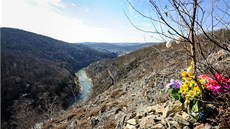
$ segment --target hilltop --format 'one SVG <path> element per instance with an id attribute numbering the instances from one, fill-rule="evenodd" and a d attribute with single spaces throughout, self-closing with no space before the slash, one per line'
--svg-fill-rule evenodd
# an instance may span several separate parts
<path id="1" fill-rule="evenodd" d="M 126 54 L 144 47 L 150 46 L 154 43 L 105 43 L 101 42 L 103 43 L 97 42 L 86 42 L 82 43 L 79 43 L 85 45 L 91 48 L 101 51 L 105 51 L 117 53 L 119 55 L 121 55 Z"/>

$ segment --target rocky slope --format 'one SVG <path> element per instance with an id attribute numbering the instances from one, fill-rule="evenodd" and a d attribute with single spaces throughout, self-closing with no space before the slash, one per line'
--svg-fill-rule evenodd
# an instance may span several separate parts
<path id="1" fill-rule="evenodd" d="M 88 75 L 93 79 L 93 86 L 91 94 L 89 97 L 87 102 L 76 105 L 58 117 L 53 119 L 47 120 L 46 122 L 37 124 L 34 128 L 42 128 L 46 129 L 55 128 L 62 129 L 60 128 L 72 129 L 76 128 L 83 129 L 88 128 L 109 129 L 118 128 L 116 129 L 125 128 L 129 129 L 142 128 L 181 128 L 185 129 L 190 128 L 197 128 L 210 127 L 210 125 L 200 125 L 191 117 L 183 111 L 183 105 L 179 102 L 170 100 L 169 95 L 165 92 L 164 87 L 170 78 L 175 78 L 180 79 L 180 73 L 187 65 L 186 55 L 183 46 L 174 44 L 172 48 L 168 49 L 165 48 L 165 44 L 157 44 L 123 56 L 116 59 L 100 61 L 88 67 Z M 216 64 L 220 69 L 224 69 L 229 77 L 229 62 L 230 56 L 228 52 L 220 51 L 212 51 L 213 54 L 208 57 L 210 63 Z M 219 128 L 218 127 L 211 127 L 213 128 Z"/>

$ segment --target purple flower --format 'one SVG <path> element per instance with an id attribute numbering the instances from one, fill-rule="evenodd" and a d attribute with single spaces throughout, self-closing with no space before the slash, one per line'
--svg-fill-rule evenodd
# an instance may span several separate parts
<path id="1" fill-rule="evenodd" d="M 165 87 L 166 90 L 170 89 L 168 88 L 179 89 L 182 84 L 182 82 L 180 81 L 175 81 L 173 78 L 172 80 L 171 78 L 170 83 L 168 83 Z"/>
<path id="2" fill-rule="evenodd" d="M 179 89 L 182 84 L 182 82 L 180 80 L 179 82 L 175 82 L 172 84 L 172 88 L 175 89 Z"/>

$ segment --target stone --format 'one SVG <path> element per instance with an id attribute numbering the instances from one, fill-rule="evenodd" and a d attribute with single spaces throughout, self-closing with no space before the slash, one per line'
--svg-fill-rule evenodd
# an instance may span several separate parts
<path id="1" fill-rule="evenodd" d="M 167 122 L 170 129 L 172 128 L 181 129 L 181 127 L 177 121 L 172 121 L 166 120 L 166 122 Z"/>
<path id="2" fill-rule="evenodd" d="M 161 124 L 159 123 L 155 125 L 150 128 L 159 129 L 164 129 L 164 126 Z"/>
<path id="3" fill-rule="evenodd" d="M 123 110 L 121 108 L 117 108 L 115 111 L 115 114 L 117 114 L 121 111 Z"/>
<path id="4" fill-rule="evenodd" d="M 195 123 L 196 121 L 196 119 L 192 117 L 188 114 L 185 112 L 182 113 L 182 118 L 187 121 L 191 123 Z"/>
<path id="5" fill-rule="evenodd" d="M 42 129 L 43 125 L 43 123 L 36 123 L 34 127 L 31 129 Z"/>
<path id="6" fill-rule="evenodd" d="M 163 114 L 163 118 L 166 118 L 168 114 L 169 110 L 169 106 L 168 105 L 165 109 L 164 107 Z"/>
<path id="7" fill-rule="evenodd" d="M 138 119 L 142 118 L 142 117 L 146 116 L 146 113 L 143 111 L 139 111 L 139 113 L 138 111 L 136 115 Z"/>
<path id="8" fill-rule="evenodd" d="M 188 114 L 185 112 L 182 113 L 182 118 L 187 121 L 188 121 L 190 117 L 189 114 Z"/>
<path id="9" fill-rule="evenodd" d="M 174 120 L 181 124 L 186 125 L 190 125 L 190 123 L 182 118 L 182 116 L 177 113 L 174 117 Z"/>
<path id="10" fill-rule="evenodd" d="M 169 108 L 168 111 L 167 116 L 170 115 L 174 116 L 176 113 L 181 111 L 182 109 L 182 103 L 178 101 L 176 101 L 174 102 L 169 104 Z"/>
<path id="11" fill-rule="evenodd" d="M 183 129 L 191 129 L 187 126 L 184 126 Z"/>
<path id="12" fill-rule="evenodd" d="M 129 119 L 127 122 L 128 124 L 135 125 L 137 124 L 136 119 Z"/>
<path id="13" fill-rule="evenodd" d="M 96 118 L 93 118 L 91 121 L 92 128 L 93 127 L 95 127 L 99 122 L 100 121 Z"/>
<path id="14" fill-rule="evenodd" d="M 140 126 L 140 128 L 147 128 L 151 127 L 155 124 L 154 117 L 155 116 L 151 115 L 146 117 L 145 117 L 141 119 L 139 124 Z"/>
<path id="15" fill-rule="evenodd" d="M 164 125 L 167 125 L 167 123 L 165 119 L 161 119 L 161 123 Z"/>
<path id="16" fill-rule="evenodd" d="M 135 117 L 136 117 L 136 113 L 132 113 L 129 117 L 129 119 L 131 119 Z"/>
<path id="17" fill-rule="evenodd" d="M 154 113 L 153 117 L 154 115 L 154 120 L 159 121 L 163 120 L 162 119 L 162 115 L 157 114 L 156 116 Z"/>
<path id="18" fill-rule="evenodd" d="M 116 128 L 122 128 L 124 124 L 124 122 L 126 118 L 126 114 L 123 112 L 119 112 L 119 113 L 115 115 L 115 120 L 116 118 L 117 122 Z"/>
<path id="19" fill-rule="evenodd" d="M 157 113 L 161 113 L 165 119 L 167 117 L 169 110 L 169 106 L 166 106 L 165 108 L 162 106 L 156 106 L 156 111 Z"/>
<path id="20" fill-rule="evenodd" d="M 148 106 L 145 110 L 145 112 L 150 113 L 150 112 L 154 112 L 155 111 L 155 107 L 153 106 Z"/>
<path id="21" fill-rule="evenodd" d="M 125 128 L 126 129 L 135 129 L 137 128 L 133 125 L 127 124 Z"/>
<path id="22" fill-rule="evenodd" d="M 66 129 L 76 129 L 76 121 L 72 121 L 68 126 Z"/>
<path id="23" fill-rule="evenodd" d="M 158 113 L 162 113 L 163 115 L 164 109 L 164 108 L 160 106 L 155 106 L 156 112 Z"/>

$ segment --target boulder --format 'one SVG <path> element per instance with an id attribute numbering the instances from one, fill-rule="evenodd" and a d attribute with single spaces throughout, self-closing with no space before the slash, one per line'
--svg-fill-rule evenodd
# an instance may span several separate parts
<path id="1" fill-rule="evenodd" d="M 183 119 L 181 115 L 177 113 L 174 117 L 174 120 L 183 125 L 189 125 L 191 124 L 187 121 Z"/>
<path id="2" fill-rule="evenodd" d="M 148 106 L 145 110 L 145 112 L 150 113 L 150 112 L 154 112 L 155 110 L 155 106 Z"/>
<path id="3" fill-rule="evenodd" d="M 157 129 L 165 129 L 163 125 L 160 123 L 159 123 L 155 125 L 150 128 Z"/>
<path id="4" fill-rule="evenodd" d="M 126 129 L 135 129 L 137 128 L 133 125 L 127 124 L 125 128 Z"/>
<path id="5" fill-rule="evenodd" d="M 135 125 L 137 124 L 136 119 L 129 119 L 127 122 L 128 124 Z"/>
<path id="6" fill-rule="evenodd" d="M 185 112 L 182 113 L 182 118 L 187 121 L 188 121 L 190 117 L 189 114 L 188 114 Z"/>
<path id="7" fill-rule="evenodd" d="M 91 121 L 92 128 L 93 127 L 95 127 L 99 122 L 100 121 L 96 118 L 93 118 Z"/>
<path id="8" fill-rule="evenodd" d="M 172 128 L 181 129 L 181 127 L 177 121 L 175 121 L 167 119 L 166 121 L 170 129 Z"/>
<path id="9" fill-rule="evenodd" d="M 140 126 L 140 128 L 149 128 L 153 126 L 154 124 L 155 126 L 154 116 L 152 115 L 145 117 L 141 119 L 139 124 Z"/>
<path id="10" fill-rule="evenodd" d="M 169 107 L 168 105 L 165 109 L 163 106 L 157 106 L 156 111 L 157 113 L 161 113 L 164 118 L 166 118 L 168 114 L 169 108 Z"/>

